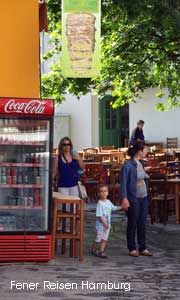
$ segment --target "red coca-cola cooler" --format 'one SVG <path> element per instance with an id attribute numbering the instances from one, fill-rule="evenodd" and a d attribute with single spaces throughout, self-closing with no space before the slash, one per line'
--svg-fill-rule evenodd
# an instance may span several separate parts
<path id="1" fill-rule="evenodd" d="M 51 205 L 52 201 L 51 197 L 52 191 L 52 167 L 53 123 L 54 105 L 53 100 L 43 99 L 0 98 L 0 261 L 47 261 L 51 259 L 51 234 L 52 212 Z"/>

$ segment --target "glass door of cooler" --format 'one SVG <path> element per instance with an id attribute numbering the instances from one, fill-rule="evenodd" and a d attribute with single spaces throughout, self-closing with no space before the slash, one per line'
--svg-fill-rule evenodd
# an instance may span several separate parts
<path id="1" fill-rule="evenodd" d="M 0 232 L 16 231 L 35 232 L 43 232 L 48 230 L 48 218 L 49 188 L 49 181 L 50 133 L 50 120 L 43 120 L 27 119 L 0 119 Z"/>

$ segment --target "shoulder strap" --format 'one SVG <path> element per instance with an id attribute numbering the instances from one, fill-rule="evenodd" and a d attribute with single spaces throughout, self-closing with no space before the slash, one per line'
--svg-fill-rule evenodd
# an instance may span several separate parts
<path id="1" fill-rule="evenodd" d="M 65 161 L 68 165 L 69 167 L 69 168 L 73 169 L 72 168 L 70 164 L 63 153 L 61 154 Z"/>

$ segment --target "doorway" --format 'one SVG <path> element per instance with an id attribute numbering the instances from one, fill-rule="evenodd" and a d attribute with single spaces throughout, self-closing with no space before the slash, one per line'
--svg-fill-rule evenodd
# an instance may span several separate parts
<path id="1" fill-rule="evenodd" d="M 126 146 L 126 141 L 129 137 L 129 106 L 128 104 L 123 107 L 117 109 L 113 109 L 111 105 L 114 100 L 113 96 L 107 95 L 100 99 L 99 104 L 99 123 L 100 135 L 99 137 L 100 141 L 100 146 L 110 145 L 114 145 L 116 149 L 117 148 Z"/>

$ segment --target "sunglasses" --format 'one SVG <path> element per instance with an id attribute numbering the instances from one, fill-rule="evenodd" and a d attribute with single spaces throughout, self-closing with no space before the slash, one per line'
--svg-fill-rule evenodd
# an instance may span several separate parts
<path id="1" fill-rule="evenodd" d="M 66 146 L 71 146 L 71 144 L 69 143 L 64 143 L 61 145 Z"/>

